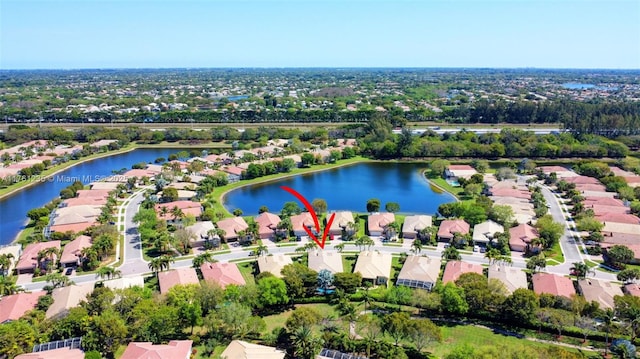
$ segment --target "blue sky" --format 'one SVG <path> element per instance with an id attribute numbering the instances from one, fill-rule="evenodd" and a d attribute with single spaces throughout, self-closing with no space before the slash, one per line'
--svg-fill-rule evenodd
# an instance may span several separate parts
<path id="1" fill-rule="evenodd" d="M 160 0 L 106 0 L 62 1 L 0 0 L 0 69 L 66 68 L 243 67 L 526 67 L 549 68 L 640 68 L 640 0 L 607 1 L 573 0 L 514 0 L 510 1 L 404 0 L 245 1 L 201 0 L 164 1 Z"/>

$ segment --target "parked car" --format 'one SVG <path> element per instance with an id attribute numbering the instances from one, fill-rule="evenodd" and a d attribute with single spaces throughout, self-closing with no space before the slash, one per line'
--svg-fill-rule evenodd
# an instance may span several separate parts
<path id="1" fill-rule="evenodd" d="M 65 271 L 65 275 L 71 275 L 73 271 L 74 268 L 72 267 L 68 267 Z"/>

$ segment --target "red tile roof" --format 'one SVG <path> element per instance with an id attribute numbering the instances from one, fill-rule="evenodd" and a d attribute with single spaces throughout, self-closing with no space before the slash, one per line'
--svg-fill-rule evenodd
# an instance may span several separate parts
<path id="1" fill-rule="evenodd" d="M 277 226 L 281 221 L 280 217 L 274 214 L 268 212 L 264 212 L 257 216 L 255 220 L 259 226 L 259 232 L 260 236 L 273 234 Z"/>
<path id="2" fill-rule="evenodd" d="M 79 349 L 73 349 L 66 347 L 62 348 L 55 349 L 32 353 L 22 354 L 15 357 L 15 359 L 84 359 L 85 355 L 83 351 Z"/>
<path id="3" fill-rule="evenodd" d="M 474 264 L 466 262 L 458 261 L 450 261 L 446 264 L 442 280 L 443 284 L 450 282 L 455 282 L 462 274 L 467 273 L 474 273 L 483 274 L 483 267 L 478 264 Z"/>
<path id="4" fill-rule="evenodd" d="M 167 293 L 169 289 L 176 285 L 199 284 L 199 280 L 194 268 L 188 267 L 158 273 L 158 279 L 160 288 L 160 292 L 163 294 Z"/>
<path id="5" fill-rule="evenodd" d="M 636 216 L 631 214 L 621 213 L 604 213 L 596 215 L 596 219 L 602 222 L 620 223 L 635 224 L 640 224 L 640 218 Z"/>
<path id="6" fill-rule="evenodd" d="M 566 277 L 556 275 L 547 273 L 537 273 L 532 276 L 533 289 L 536 294 L 548 293 L 557 296 L 564 296 L 569 298 L 576 293 L 572 280 Z"/>
<path id="7" fill-rule="evenodd" d="M 624 291 L 628 294 L 633 296 L 640 297 L 640 285 L 635 283 L 631 283 L 624 286 Z"/>
<path id="8" fill-rule="evenodd" d="M 461 219 L 455 220 L 445 220 L 441 222 L 437 235 L 439 238 L 452 239 L 455 233 L 465 234 L 469 233 L 470 227 L 468 223 Z"/>
<path id="9" fill-rule="evenodd" d="M 16 270 L 36 269 L 38 253 L 42 250 L 49 248 L 55 248 L 59 250 L 61 246 L 61 241 L 57 240 L 59 241 L 39 242 L 30 244 L 24 249 L 16 266 Z"/>
<path id="10" fill-rule="evenodd" d="M 313 227 L 314 226 L 314 222 L 312 217 L 310 213 L 308 212 L 304 212 L 298 215 L 291 216 L 290 219 L 292 226 L 293 231 L 298 232 L 304 231 L 304 227 L 312 226 Z"/>
<path id="11" fill-rule="evenodd" d="M 384 212 L 380 213 L 373 214 L 368 216 L 367 225 L 369 233 L 374 232 L 383 232 L 386 226 L 395 221 L 395 217 L 394 213 Z"/>
<path id="12" fill-rule="evenodd" d="M 216 224 L 217 227 L 225 232 L 224 238 L 229 239 L 238 238 L 238 232 L 248 229 L 248 225 L 245 220 L 241 217 L 233 217 L 218 221 Z"/>
<path id="13" fill-rule="evenodd" d="M 205 263 L 200 267 L 204 280 L 214 282 L 218 284 L 223 288 L 230 284 L 239 285 L 245 285 L 246 283 L 244 278 L 235 263 L 224 263 L 218 262 L 216 263 Z"/>
<path id="14" fill-rule="evenodd" d="M 68 263 L 77 262 L 80 255 L 81 257 L 81 251 L 85 248 L 90 247 L 92 243 L 92 238 L 88 236 L 82 235 L 65 245 L 60 260 L 61 263 Z"/>
<path id="15" fill-rule="evenodd" d="M 585 176 L 580 175 L 580 176 L 564 178 L 564 181 L 569 183 L 582 184 L 600 184 L 599 180 L 595 178 L 591 177 Z"/>
<path id="16" fill-rule="evenodd" d="M 24 315 L 27 312 L 35 308 L 40 297 L 45 295 L 46 291 L 36 291 L 38 292 L 25 293 L 21 293 L 5 296 L 0 299 L 0 324 L 9 321 L 18 319 Z"/>

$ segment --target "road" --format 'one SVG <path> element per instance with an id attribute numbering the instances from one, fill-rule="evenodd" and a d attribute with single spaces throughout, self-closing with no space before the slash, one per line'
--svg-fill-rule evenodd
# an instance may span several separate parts
<path id="1" fill-rule="evenodd" d="M 147 262 L 143 260 L 140 238 L 133 219 L 144 197 L 142 190 L 135 193 L 125 204 L 124 216 L 125 220 L 123 264 L 119 268 L 123 277 L 131 277 L 143 275 L 150 272 Z M 573 236 L 574 230 L 573 223 L 568 221 L 563 210 L 567 208 L 548 187 L 542 186 L 542 193 L 549 206 L 549 212 L 556 222 L 563 224 L 565 231 L 559 242 L 565 259 L 564 263 L 547 266 L 544 271 L 564 276 L 568 275 L 573 262 L 583 262 L 584 258 Z M 240 247 L 231 247 L 231 251 L 221 254 L 214 254 L 216 260 L 223 262 L 243 260 L 252 260 L 251 250 Z M 408 246 L 393 246 L 375 245 L 372 250 L 390 254 L 409 253 Z M 294 254 L 296 248 L 305 244 L 304 240 L 297 246 L 280 246 L 268 245 L 269 254 Z M 471 263 L 485 265 L 489 263 L 482 253 L 461 253 L 462 260 Z M 95 282 L 99 279 L 93 274 L 75 276 L 71 279 L 77 284 Z M 443 248 L 443 243 L 436 249 L 424 249 L 418 254 L 440 259 Z M 516 268 L 526 269 L 526 259 L 514 252 L 511 265 Z M 596 270 L 593 276 L 598 279 L 616 281 L 616 275 Z M 192 259 L 179 259 L 170 266 L 174 268 L 184 268 L 192 265 Z M 45 282 L 37 282 L 24 284 L 26 290 L 38 290 L 45 286 Z M 359 248 L 349 243 L 344 249 L 345 252 L 359 252 Z M 328 242 L 325 250 L 334 250 L 332 247 L 341 241 Z"/>

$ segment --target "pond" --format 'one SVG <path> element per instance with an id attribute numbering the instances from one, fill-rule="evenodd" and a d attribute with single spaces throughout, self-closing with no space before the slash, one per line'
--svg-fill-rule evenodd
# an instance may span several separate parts
<path id="1" fill-rule="evenodd" d="M 329 210 L 346 210 L 366 213 L 366 202 L 372 198 L 378 198 L 381 202 L 381 211 L 387 202 L 397 202 L 400 206 L 400 214 L 435 214 L 440 204 L 455 201 L 452 195 L 432 187 L 422 174 L 427 167 L 426 163 L 398 163 L 374 162 L 370 163 L 360 163 L 344 167 L 285 178 L 270 182 L 242 187 L 228 193 L 223 200 L 225 208 L 231 211 L 239 207 L 245 215 L 256 215 L 261 206 L 265 205 L 274 213 L 279 213 L 285 202 L 297 201 L 295 197 L 281 189 L 281 186 L 288 186 L 300 193 L 311 202 L 314 198 L 322 198 L 327 202 Z"/>
<path id="2" fill-rule="evenodd" d="M 129 152 L 106 157 L 82 163 L 67 169 L 55 175 L 50 179 L 20 191 L 13 195 L 0 199 L 0 246 L 11 243 L 27 221 L 26 213 L 33 208 L 41 207 L 59 195 L 60 191 L 73 183 L 77 179 L 86 184 L 111 175 L 113 170 L 130 169 L 132 165 L 141 162 L 152 162 L 159 157 L 167 158 L 171 154 L 179 151 L 182 149 L 150 148 L 138 149 Z"/>

